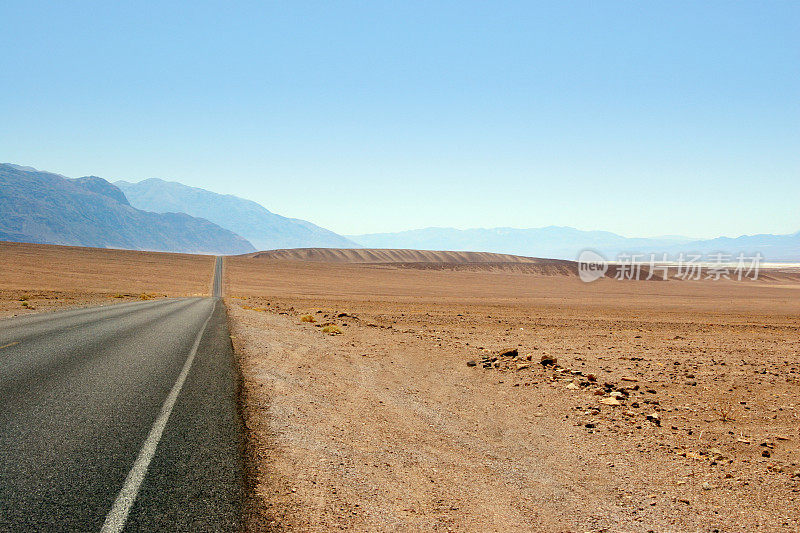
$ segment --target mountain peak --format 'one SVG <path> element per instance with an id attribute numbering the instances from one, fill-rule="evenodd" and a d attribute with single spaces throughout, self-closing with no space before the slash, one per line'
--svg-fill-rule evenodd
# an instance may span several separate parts
<path id="1" fill-rule="evenodd" d="M 131 207 L 122 191 L 104 179 L 94 176 L 71 179 L 55 174 L 16 168 L 11 165 L 0 165 L 0 240 L 20 242 L 192 253 L 236 254 L 254 251 L 250 243 L 238 235 L 207 220 L 182 213 L 159 214 L 140 210 Z"/>
<path id="2" fill-rule="evenodd" d="M 136 183 L 116 182 L 128 198 L 134 207 L 159 213 L 174 212 L 181 212 L 205 218 L 246 238 L 261 250 L 308 247 L 329 248 L 360 248 L 357 244 L 347 238 L 303 220 L 284 217 L 271 212 L 256 202 L 227 194 L 221 194 L 171 181 L 152 178 Z"/>
<path id="3" fill-rule="evenodd" d="M 85 177 L 77 178 L 70 180 L 74 183 L 85 189 L 115 200 L 124 205 L 131 205 L 121 189 L 104 179 L 96 176 L 87 176 Z"/>

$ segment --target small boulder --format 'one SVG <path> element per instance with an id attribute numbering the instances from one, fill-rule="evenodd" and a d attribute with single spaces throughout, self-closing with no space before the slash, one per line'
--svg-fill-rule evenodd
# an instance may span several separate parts
<path id="1" fill-rule="evenodd" d="M 543 366 L 554 366 L 557 364 L 557 360 L 555 357 L 547 355 L 543 355 L 540 359 L 540 364 Z"/>
<path id="2" fill-rule="evenodd" d="M 515 348 L 511 349 L 501 350 L 498 354 L 499 356 L 504 357 L 515 357 L 519 355 L 517 350 L 518 349 Z"/>
<path id="3" fill-rule="evenodd" d="M 727 459 L 727 458 L 723 452 L 718 448 L 711 448 L 708 452 L 711 457 L 714 461 L 721 461 Z"/>
<path id="4" fill-rule="evenodd" d="M 599 400 L 599 403 L 606 405 L 613 406 L 619 406 L 623 404 L 616 398 L 612 397 L 607 397 L 609 398 L 603 398 Z"/>
<path id="5" fill-rule="evenodd" d="M 477 364 L 478 363 L 474 360 L 468 360 L 466 364 L 470 367 L 475 367 Z"/>

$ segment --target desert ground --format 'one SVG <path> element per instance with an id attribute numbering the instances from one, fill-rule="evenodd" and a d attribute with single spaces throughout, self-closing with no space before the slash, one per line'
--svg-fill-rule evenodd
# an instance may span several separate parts
<path id="1" fill-rule="evenodd" d="M 588 285 L 576 279 L 567 262 L 509 263 L 498 257 L 443 256 L 387 256 L 307 251 L 254 254 L 226 259 L 226 292 L 231 332 L 243 376 L 243 406 L 251 480 L 248 518 L 251 530 L 472 531 L 798 531 L 800 525 L 800 286 L 795 272 L 774 270 L 761 281 L 599 281 Z"/>
<path id="2" fill-rule="evenodd" d="M 246 516 L 249 530 L 484 531 L 799 531 L 800 525 L 800 284 L 798 268 L 772 268 L 758 281 L 599 281 L 588 285 L 578 280 L 574 263 L 483 254 L 302 250 L 262 253 L 226 258 L 225 271 L 230 330 L 242 376 L 241 399 L 249 474 Z M 141 299 L 209 294 L 213 257 L 1 243 L 0 316 Z"/>
<path id="3" fill-rule="evenodd" d="M 154 298 L 209 295 L 214 257 L 208 256 L 46 245 L 5 242 L 0 241 L 0 317 L 56 310 L 71 307 L 103 304 Z"/>

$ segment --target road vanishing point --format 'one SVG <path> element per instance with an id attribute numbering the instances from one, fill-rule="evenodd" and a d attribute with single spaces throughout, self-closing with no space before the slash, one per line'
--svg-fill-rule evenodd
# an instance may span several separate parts
<path id="1" fill-rule="evenodd" d="M 222 296 L 222 258 L 216 258 L 211 297 L 154 300 L 23 316 L 0 320 L 0 531 L 235 531 L 240 528 L 243 486 L 242 429 L 236 403 L 237 378 Z"/>

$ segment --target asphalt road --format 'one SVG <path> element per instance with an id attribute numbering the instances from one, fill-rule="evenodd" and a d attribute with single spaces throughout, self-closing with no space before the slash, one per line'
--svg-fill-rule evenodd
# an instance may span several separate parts
<path id="1" fill-rule="evenodd" d="M 241 423 L 236 410 L 236 378 L 224 307 L 217 297 L 161 300 L 113 305 L 0 320 L 0 531 L 236 531 L 239 527 L 242 499 Z M 221 262 L 215 266 L 214 295 L 221 295 Z"/>

